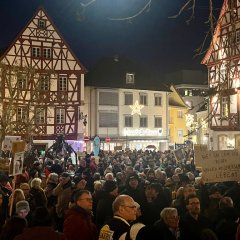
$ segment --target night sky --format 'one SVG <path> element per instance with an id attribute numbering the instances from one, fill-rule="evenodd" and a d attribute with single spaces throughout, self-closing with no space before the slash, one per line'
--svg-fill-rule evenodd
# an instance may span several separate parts
<path id="1" fill-rule="evenodd" d="M 201 44 L 210 25 L 206 24 L 209 11 L 208 6 L 209 0 L 196 0 L 195 18 L 188 25 L 186 22 L 190 16 L 191 11 L 186 9 L 180 17 L 172 19 L 168 17 L 175 15 L 187 0 L 153 0 L 150 9 L 131 21 L 117 21 L 109 20 L 109 18 L 121 18 L 134 15 L 143 7 L 147 0 L 96 0 L 84 10 L 81 6 L 81 2 L 87 3 L 91 0 L 0 0 L 0 49 L 3 50 L 11 43 L 33 15 L 39 5 L 43 6 L 83 65 L 89 69 L 103 57 L 117 54 L 127 56 L 143 66 L 162 73 L 184 69 L 197 69 L 206 71 L 206 67 L 200 64 L 203 56 L 194 57 L 195 51 Z M 214 13 L 217 18 L 223 1 L 223 0 L 213 0 Z"/>

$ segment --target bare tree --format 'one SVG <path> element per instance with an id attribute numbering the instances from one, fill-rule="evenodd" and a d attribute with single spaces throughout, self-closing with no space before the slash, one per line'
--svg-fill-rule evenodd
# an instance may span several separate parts
<path id="1" fill-rule="evenodd" d="M 29 141 L 32 135 L 35 135 L 37 132 L 38 126 L 41 122 L 41 118 L 42 112 L 50 103 L 45 102 L 43 95 L 41 93 L 44 88 L 44 84 L 51 84 L 46 82 L 42 79 L 42 75 L 36 73 L 35 70 L 29 67 L 16 66 L 12 66 L 1 64 L 0 67 L 0 89 L 1 87 L 0 96 L 0 143 L 1 145 L 6 135 L 21 135 L 25 140 Z"/>

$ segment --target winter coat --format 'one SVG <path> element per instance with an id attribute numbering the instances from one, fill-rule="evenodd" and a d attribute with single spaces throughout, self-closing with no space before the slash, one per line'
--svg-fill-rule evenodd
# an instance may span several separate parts
<path id="1" fill-rule="evenodd" d="M 77 240 L 81 239 L 88 240 L 97 240 L 98 238 L 98 234 L 96 226 L 92 221 L 92 217 L 91 213 L 78 206 L 73 206 L 67 213 L 65 217 L 63 233 L 67 240 Z"/>
<path id="2" fill-rule="evenodd" d="M 65 238 L 62 233 L 56 232 L 50 227 L 37 226 L 39 227 L 26 228 L 23 233 L 15 237 L 14 240 L 45 240 L 49 239 L 54 240 L 65 240 Z"/>

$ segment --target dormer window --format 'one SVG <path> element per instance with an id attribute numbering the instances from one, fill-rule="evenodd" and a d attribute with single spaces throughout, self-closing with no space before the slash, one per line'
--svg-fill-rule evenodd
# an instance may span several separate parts
<path id="1" fill-rule="evenodd" d="M 46 27 L 46 21 L 44 20 L 39 19 L 38 22 L 38 28 L 43 29 L 47 28 Z"/>
<path id="2" fill-rule="evenodd" d="M 127 73 L 126 76 L 126 84 L 134 84 L 135 82 L 134 73 Z"/>

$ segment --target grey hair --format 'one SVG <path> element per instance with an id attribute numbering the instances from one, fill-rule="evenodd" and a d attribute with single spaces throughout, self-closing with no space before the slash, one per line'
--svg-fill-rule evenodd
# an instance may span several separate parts
<path id="1" fill-rule="evenodd" d="M 127 195 L 120 195 L 116 197 L 112 204 L 112 209 L 114 214 L 115 213 L 119 210 L 120 206 L 124 205 L 125 204 L 126 196 L 129 196 Z"/>
<path id="2" fill-rule="evenodd" d="M 178 213 L 176 208 L 166 207 L 168 208 L 165 208 L 161 211 L 160 216 L 160 217 L 165 223 L 167 222 L 167 218 L 169 215 L 173 215 L 174 213 L 174 215 L 178 214 Z"/>

